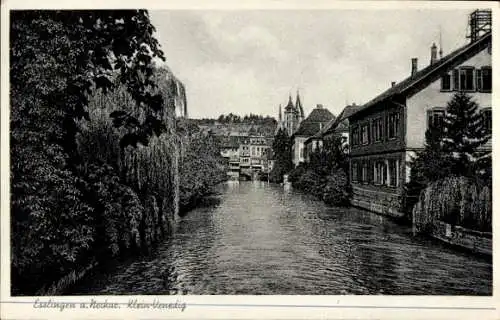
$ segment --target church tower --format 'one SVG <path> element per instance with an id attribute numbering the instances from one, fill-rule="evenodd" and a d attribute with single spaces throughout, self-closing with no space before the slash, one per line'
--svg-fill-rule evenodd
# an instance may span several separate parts
<path id="1" fill-rule="evenodd" d="M 284 126 L 289 136 L 291 136 L 295 130 L 296 128 L 296 115 L 295 108 L 292 101 L 291 95 L 289 95 L 289 98 L 288 103 L 285 108 L 284 115 Z"/>
<path id="2" fill-rule="evenodd" d="M 304 112 L 300 98 L 299 92 L 297 89 L 297 93 L 295 107 L 298 115 L 298 119 L 297 128 L 304 119 Z"/>
<path id="3" fill-rule="evenodd" d="M 292 100 L 291 94 L 289 94 L 288 102 L 284 109 L 283 114 L 282 112 L 281 103 L 279 106 L 279 117 L 278 126 L 276 132 L 281 128 L 285 130 L 289 136 L 292 136 L 295 131 L 299 128 L 300 124 L 304 118 L 304 112 L 301 101 L 300 96 L 298 90 L 297 93 L 295 106 Z"/>

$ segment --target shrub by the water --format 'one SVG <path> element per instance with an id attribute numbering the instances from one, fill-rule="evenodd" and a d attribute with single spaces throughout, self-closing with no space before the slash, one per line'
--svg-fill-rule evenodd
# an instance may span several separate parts
<path id="1" fill-rule="evenodd" d="M 323 192 L 323 199 L 326 204 L 336 206 L 345 206 L 349 204 L 349 196 L 348 179 L 347 175 L 343 170 L 339 169 L 331 175 L 326 177 L 326 181 Z"/>
<path id="2" fill-rule="evenodd" d="M 289 180 L 294 188 L 313 195 L 323 200 L 326 204 L 334 206 L 345 206 L 349 204 L 349 198 L 350 194 L 349 183 L 347 172 L 347 146 L 344 142 L 343 138 L 339 136 L 331 138 L 325 139 L 323 149 L 313 152 L 310 156 L 310 161 L 307 163 L 301 163 L 289 173 Z"/>
<path id="3" fill-rule="evenodd" d="M 419 200 L 413 209 L 413 214 L 415 223 L 418 230 L 424 232 L 432 229 L 435 221 L 437 220 L 452 224 L 479 231 L 491 232 L 492 212 L 491 207 L 492 201 L 490 188 L 487 186 L 482 186 L 472 179 L 464 177 L 458 177 L 452 176 L 432 183 L 422 191 Z"/>

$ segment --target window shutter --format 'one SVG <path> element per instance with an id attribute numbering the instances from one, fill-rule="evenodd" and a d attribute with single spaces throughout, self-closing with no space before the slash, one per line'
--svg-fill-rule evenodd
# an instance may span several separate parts
<path id="1" fill-rule="evenodd" d="M 480 69 L 476 69 L 476 90 L 478 91 L 482 91 L 483 87 L 482 82 L 482 70 Z"/>

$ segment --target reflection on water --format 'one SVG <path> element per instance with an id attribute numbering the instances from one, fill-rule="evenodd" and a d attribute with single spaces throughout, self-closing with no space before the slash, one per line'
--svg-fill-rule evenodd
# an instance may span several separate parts
<path id="1" fill-rule="evenodd" d="M 492 266 L 490 261 L 453 250 L 435 241 L 411 237 L 411 228 L 398 225 L 384 217 L 354 208 L 328 208 L 320 201 L 277 185 L 270 185 L 265 182 L 246 182 L 230 181 L 222 188 L 219 203 L 214 206 L 195 209 L 180 220 L 173 237 L 160 246 L 154 254 L 120 266 L 112 273 L 99 276 L 85 284 L 86 288 L 74 293 L 127 294 L 401 294 L 492 295 Z"/>

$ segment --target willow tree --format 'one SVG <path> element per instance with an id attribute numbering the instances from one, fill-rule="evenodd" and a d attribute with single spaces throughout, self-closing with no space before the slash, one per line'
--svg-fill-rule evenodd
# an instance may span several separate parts
<path id="1" fill-rule="evenodd" d="M 140 121 L 128 112 L 119 110 L 113 115 L 115 127 L 127 126 L 129 134 L 124 136 L 121 143 L 123 148 L 164 132 L 165 128 L 159 115 L 164 103 L 161 95 L 153 93 L 150 88 L 154 87 L 152 62 L 154 58 L 165 59 L 157 41 L 153 36 L 154 29 L 146 10 L 120 10 L 68 11 L 52 10 L 42 11 L 24 10 L 10 12 L 10 87 L 11 115 L 10 119 L 11 139 L 11 209 L 12 273 L 13 287 L 27 293 L 71 271 L 81 263 L 87 263 L 92 254 L 89 250 L 95 240 L 95 209 L 85 193 L 92 183 L 79 176 L 77 168 L 80 162 L 76 140 L 79 119 L 89 119 L 87 107 L 89 99 L 95 89 L 107 91 L 118 82 L 125 86 L 138 107 L 145 110 L 149 116 Z"/>

